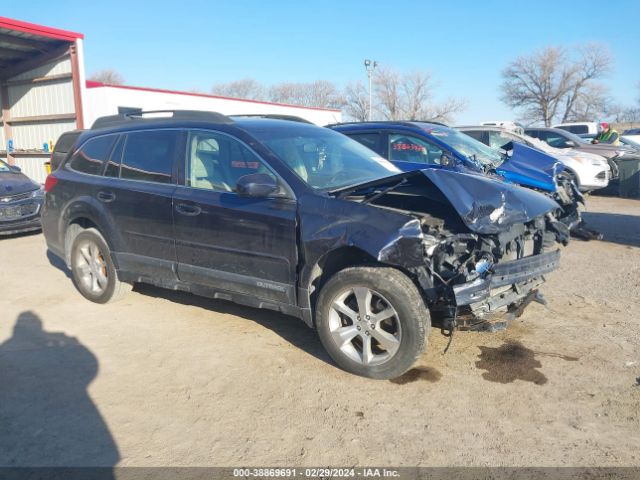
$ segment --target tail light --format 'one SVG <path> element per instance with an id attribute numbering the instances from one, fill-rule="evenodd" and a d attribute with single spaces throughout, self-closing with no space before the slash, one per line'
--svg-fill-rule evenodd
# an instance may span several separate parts
<path id="1" fill-rule="evenodd" d="M 58 179 L 53 175 L 51 174 L 46 177 L 44 188 L 45 192 L 49 192 L 57 185 L 58 181 Z"/>

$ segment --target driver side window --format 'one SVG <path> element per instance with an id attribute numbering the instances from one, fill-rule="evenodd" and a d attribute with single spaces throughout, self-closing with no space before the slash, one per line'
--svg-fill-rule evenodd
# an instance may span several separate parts
<path id="1" fill-rule="evenodd" d="M 443 150 L 437 146 L 425 140 L 411 135 L 403 134 L 389 134 L 389 160 L 399 162 L 406 162 L 428 164 L 440 164 Z"/>
<path id="2" fill-rule="evenodd" d="M 191 131 L 189 135 L 186 168 L 186 185 L 191 187 L 225 192 L 235 192 L 238 179 L 246 174 L 262 173 L 267 174 L 276 179 L 275 175 L 266 167 L 261 159 L 240 142 L 226 135 L 205 131 Z"/>

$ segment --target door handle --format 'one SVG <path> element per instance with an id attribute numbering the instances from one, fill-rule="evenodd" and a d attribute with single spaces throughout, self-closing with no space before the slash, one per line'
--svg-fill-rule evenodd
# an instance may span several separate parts
<path id="1" fill-rule="evenodd" d="M 177 212 L 183 215 L 190 216 L 196 216 L 200 214 L 202 210 L 199 206 L 195 205 L 191 205 L 182 203 L 181 204 L 177 204 L 175 208 Z"/>
<path id="2" fill-rule="evenodd" d="M 103 191 L 99 191 L 97 194 L 97 198 L 101 201 L 105 203 L 109 203 L 115 200 L 116 198 L 115 194 L 112 192 Z"/>

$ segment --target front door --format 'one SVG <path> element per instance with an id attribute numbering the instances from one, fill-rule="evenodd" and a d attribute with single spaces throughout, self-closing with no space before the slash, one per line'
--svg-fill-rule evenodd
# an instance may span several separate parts
<path id="1" fill-rule="evenodd" d="M 266 173 L 277 178 L 268 165 L 243 143 L 236 138 L 220 132 L 205 130 L 192 130 L 188 136 L 184 169 L 184 184 L 175 190 L 173 202 L 173 215 L 179 278 L 183 281 L 208 286 L 221 291 L 236 292 L 279 303 L 295 304 L 295 293 L 297 258 L 296 233 L 296 201 L 282 191 L 265 198 L 244 197 L 236 193 L 236 183 L 241 176 L 252 173 Z"/>

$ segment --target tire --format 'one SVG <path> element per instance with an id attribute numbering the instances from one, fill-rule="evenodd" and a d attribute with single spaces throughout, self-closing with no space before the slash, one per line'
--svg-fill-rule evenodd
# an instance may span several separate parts
<path id="1" fill-rule="evenodd" d="M 122 282 L 118 279 L 116 270 L 112 260 L 109 247 L 100 232 L 92 227 L 80 232 L 74 239 L 71 249 L 71 267 L 75 286 L 84 297 L 93 302 L 103 304 L 119 300 L 131 289 L 132 285 Z"/>
<path id="2" fill-rule="evenodd" d="M 321 289 L 316 306 L 316 326 L 321 342 L 333 360 L 343 369 L 354 374 L 375 379 L 390 379 L 400 376 L 410 368 L 422 354 L 426 346 L 426 337 L 431 325 L 429 312 L 417 288 L 405 274 L 392 267 L 351 267 L 338 272 Z M 361 314 L 365 309 L 365 319 Z"/>

